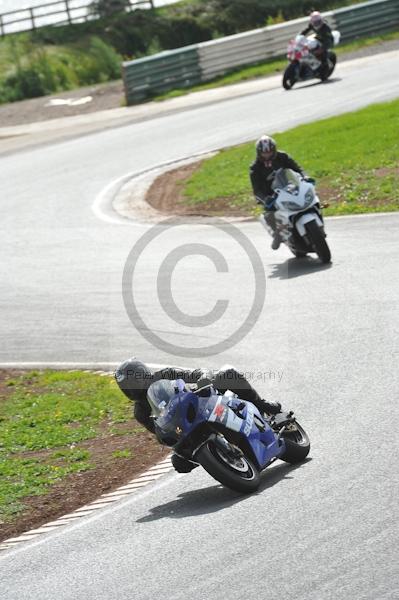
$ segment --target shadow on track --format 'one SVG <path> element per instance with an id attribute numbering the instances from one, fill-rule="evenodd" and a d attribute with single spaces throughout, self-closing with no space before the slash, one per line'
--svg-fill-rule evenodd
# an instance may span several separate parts
<path id="1" fill-rule="evenodd" d="M 289 279 L 305 275 L 309 275 L 328 269 L 332 267 L 332 263 L 324 264 L 319 261 L 321 260 L 308 256 L 299 259 L 293 258 L 287 260 L 283 263 L 277 263 L 272 265 L 273 272 L 267 277 L 271 278 Z"/>
<path id="2" fill-rule="evenodd" d="M 342 78 L 337 77 L 333 77 L 331 78 L 330 78 L 325 81 L 317 80 L 318 81 L 313 81 L 310 83 L 306 83 L 306 81 L 303 81 L 297 82 L 293 88 L 290 88 L 289 92 L 298 91 L 316 86 L 325 85 L 334 83 L 342 81 Z"/>
<path id="3" fill-rule="evenodd" d="M 295 465 L 290 465 L 286 463 L 279 464 L 269 468 L 264 471 L 261 476 L 261 483 L 258 491 L 253 494 L 247 495 L 240 494 L 224 487 L 220 484 L 191 491 L 182 493 L 177 499 L 165 504 L 154 507 L 150 509 L 150 514 L 137 520 L 137 523 L 144 523 L 153 521 L 164 518 L 180 518 L 196 516 L 201 516 L 208 513 L 213 513 L 226 508 L 246 499 L 250 496 L 261 494 L 266 490 L 285 479 L 292 479 L 291 472 L 303 466 L 312 459 L 308 458 L 302 463 Z"/>

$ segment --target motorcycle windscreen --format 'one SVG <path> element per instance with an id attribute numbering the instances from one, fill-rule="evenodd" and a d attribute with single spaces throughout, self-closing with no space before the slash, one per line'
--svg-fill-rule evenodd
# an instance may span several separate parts
<path id="1" fill-rule="evenodd" d="M 148 401 L 151 407 L 151 412 L 152 416 L 157 418 L 165 413 L 168 405 L 173 398 L 179 393 L 180 389 L 179 382 L 175 380 L 170 380 L 162 379 L 151 384 L 148 389 L 147 394 Z"/>
<path id="2" fill-rule="evenodd" d="M 284 189 L 293 193 L 298 193 L 300 185 L 301 180 L 299 174 L 290 169 L 279 168 L 276 173 L 272 185 L 272 190 L 276 191 Z"/>
<path id="3" fill-rule="evenodd" d="M 151 385 L 148 391 L 148 398 L 157 427 L 161 430 L 162 434 L 170 437 L 175 437 L 177 442 L 180 435 L 183 421 L 182 416 L 182 411 L 184 408 L 182 404 L 183 393 L 187 391 L 183 380 L 161 380 Z M 177 436 L 177 430 L 180 430 L 179 434 Z"/>

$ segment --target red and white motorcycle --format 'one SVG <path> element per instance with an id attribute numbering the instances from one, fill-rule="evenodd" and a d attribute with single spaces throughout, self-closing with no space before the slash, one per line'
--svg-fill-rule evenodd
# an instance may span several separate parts
<path id="1" fill-rule="evenodd" d="M 336 54 L 331 50 L 327 50 L 327 62 L 324 66 L 320 58 L 323 51 L 321 43 L 316 38 L 314 34 L 307 37 L 299 33 L 295 38 L 289 42 L 287 53 L 287 57 L 290 62 L 286 68 L 283 77 L 283 87 L 288 90 L 291 89 L 296 82 L 303 81 L 314 78 L 318 78 L 325 82 L 331 75 L 335 68 L 337 60 Z M 332 33 L 334 40 L 334 46 L 338 45 L 340 38 L 340 32 L 335 29 Z"/>

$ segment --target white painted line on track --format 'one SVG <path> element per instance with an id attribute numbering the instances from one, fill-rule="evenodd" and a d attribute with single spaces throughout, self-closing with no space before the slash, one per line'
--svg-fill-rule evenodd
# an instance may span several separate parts
<path id="1" fill-rule="evenodd" d="M 362 219 L 393 216 L 395 215 L 398 216 L 399 212 L 393 211 L 388 212 L 381 212 L 367 213 L 363 213 L 347 215 L 341 215 L 324 217 L 325 220 L 336 220 L 355 219 L 357 218 Z"/>
<path id="2" fill-rule="evenodd" d="M 153 223 L 143 221 L 137 222 L 127 217 L 121 215 L 113 209 L 113 200 L 124 185 L 129 181 L 133 179 L 163 168 L 168 166 L 172 167 L 182 162 L 198 159 L 211 153 L 217 152 L 221 149 L 211 149 L 190 156 L 177 158 L 151 167 L 138 172 L 131 172 L 113 180 L 101 191 L 95 199 L 92 205 L 92 211 L 97 218 L 107 223 L 118 225 L 122 225 L 135 226 L 145 228 L 153 225 Z M 168 215 L 165 215 L 164 219 L 168 219 Z"/>
<path id="3" fill-rule="evenodd" d="M 93 513 L 84 519 L 80 519 L 72 524 L 67 530 L 62 527 L 57 528 L 61 531 L 52 533 L 51 539 L 60 537 L 67 531 L 72 531 L 80 528 L 90 523 L 97 521 L 105 516 L 113 513 L 139 500 L 148 496 L 153 493 L 153 488 L 147 490 L 143 490 L 140 494 L 133 494 L 118 504 L 114 503 L 109 507 L 104 508 L 102 511 Z M 0 546 L 0 550 L 9 550 L 9 552 L 0 555 L 0 560 L 8 558 L 25 551 L 28 551 L 32 548 L 41 545 L 46 542 L 49 538 L 38 535 L 38 540 L 28 543 L 22 545 L 17 541 L 7 546 L 9 541 L 5 540 Z M 174 481 L 174 477 L 171 477 L 162 482 L 157 482 L 157 489 L 161 489 L 169 485 Z M 175 477 L 179 477 L 179 473 L 175 473 Z"/>
<path id="4" fill-rule="evenodd" d="M 61 361 L 57 362 L 51 361 L 12 361 L 0 363 L 0 369 L 42 369 L 40 368 L 52 369 L 69 370 L 67 369 L 76 370 L 104 371 L 108 369 L 112 370 L 117 367 L 119 363 L 117 361 L 113 362 L 97 362 L 93 363 L 87 362 L 73 362 Z"/>
<path id="5" fill-rule="evenodd" d="M 107 493 L 102 496 L 103 499 L 116 497 L 117 496 L 122 498 L 123 497 L 130 494 L 131 493 L 131 489 L 121 490 L 119 489 L 113 492 Z"/>
<path id="6" fill-rule="evenodd" d="M 125 498 L 135 492 L 155 482 L 173 469 L 169 455 L 126 484 L 114 490 L 110 493 L 105 493 L 92 502 L 81 507 L 72 512 L 62 516 L 54 521 L 52 521 L 37 528 L 23 533 L 17 537 L 7 539 L 0 543 L 0 551 L 12 548 L 65 525 L 69 525 L 82 517 L 90 516 L 93 512 L 103 509 L 109 512 L 108 506 L 117 502 Z M 0 368 L 25 368 L 20 365 L 30 365 L 30 369 L 34 364 L 37 369 L 39 364 L 43 368 L 49 368 L 49 364 L 53 366 L 67 365 L 68 370 L 72 363 L 46 363 L 6 363 L 0 364 Z M 152 369 L 165 368 L 165 365 L 153 364 L 147 364 Z M 98 374 L 112 376 L 114 372 L 94 371 Z M 74 363 L 80 365 L 80 367 L 85 366 L 80 363 Z M 3 365 L 13 365 L 6 367 Z"/>
<path id="7" fill-rule="evenodd" d="M 86 505 L 67 515 L 62 516 L 58 519 L 38 528 L 24 533 L 17 537 L 9 538 L 0 543 L 0 551 L 9 549 L 36 538 L 65 525 L 69 525 L 82 517 L 90 517 L 93 513 L 101 510 L 101 516 L 105 512 L 110 513 L 109 505 L 112 505 L 128 496 L 146 486 L 156 481 L 165 474 L 173 470 L 170 458 L 162 460 L 163 467 L 168 460 L 169 464 L 169 468 L 166 472 L 160 473 L 151 473 L 151 470 L 146 471 L 127 484 L 116 489 L 110 494 L 106 494 L 101 496 L 96 500 Z M 75 526 L 83 524 L 81 522 Z M 114 506 L 111 510 L 115 510 Z M 87 522 L 86 518 L 83 522 Z"/>
<path id="8" fill-rule="evenodd" d="M 92 204 L 92 211 L 97 218 L 107 223 L 117 225 L 140 226 L 142 227 L 146 225 L 142 223 L 137 223 L 127 218 L 120 215 L 113 210 L 112 205 L 113 200 L 124 184 L 136 175 L 134 173 L 130 173 L 112 181 L 101 191 Z"/>
<path id="9" fill-rule="evenodd" d="M 120 360 L 113 362 L 98 362 L 94 363 L 86 362 L 71 362 L 35 361 L 25 362 L 23 361 L 7 362 L 0 363 L 0 369 L 13 369 L 18 370 L 41 369 L 77 370 L 82 370 L 102 375 L 111 375 L 121 362 Z M 145 363 L 150 369 L 157 370 L 170 367 L 169 365 L 154 363 Z M 183 369 L 187 367 L 177 366 L 173 366 L 173 368 Z"/>
<path id="10" fill-rule="evenodd" d="M 155 225 L 150 221 L 144 221 L 136 222 L 132 219 L 120 215 L 113 207 L 113 200 L 124 185 L 129 181 L 133 179 L 138 178 L 153 171 L 155 172 L 167 166 L 173 167 L 182 162 L 186 162 L 213 153 L 219 152 L 222 148 L 208 150 L 191 156 L 174 159 L 142 171 L 129 173 L 114 180 L 105 187 L 99 194 L 92 204 L 92 209 L 96 217 L 105 222 L 120 225 L 130 225 L 145 228 Z M 382 212 L 378 213 L 371 213 L 324 217 L 326 219 L 340 219 L 367 218 L 385 215 L 395 214 L 395 212 Z M 199 225 L 202 226 L 206 223 L 193 222 L 191 226 Z M 252 222 L 259 221 L 255 217 Z"/>

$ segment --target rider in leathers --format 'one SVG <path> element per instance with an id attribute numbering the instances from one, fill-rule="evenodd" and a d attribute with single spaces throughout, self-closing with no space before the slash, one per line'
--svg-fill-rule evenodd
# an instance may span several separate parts
<path id="1" fill-rule="evenodd" d="M 171 367 L 158 370 L 154 372 L 141 361 L 131 358 L 120 365 L 115 373 L 115 378 L 121 390 L 128 398 L 134 402 L 134 417 L 152 433 L 156 433 L 154 421 L 151 415 L 151 408 L 147 398 L 147 390 L 152 383 L 161 379 L 166 379 L 170 380 L 181 379 L 188 383 L 201 385 L 201 380 L 210 379 L 217 390 L 222 394 L 228 389 L 235 393 L 243 400 L 252 402 L 259 411 L 270 415 L 280 413 L 281 405 L 276 402 L 270 402 L 263 400 L 243 375 L 231 367 L 220 370 L 215 373 L 202 369 L 188 370 Z M 174 453 L 172 457 L 172 463 L 175 469 L 180 472 L 188 472 L 195 468 L 195 464 Z M 162 439 L 158 438 L 161 443 Z"/>
<path id="2" fill-rule="evenodd" d="M 274 194 L 272 185 L 276 171 L 280 168 L 288 168 L 306 177 L 302 168 L 286 153 L 278 150 L 274 139 L 264 134 L 256 143 L 256 159 L 250 167 L 250 178 L 254 194 L 257 202 L 265 206 L 267 212 L 265 217 L 267 223 L 272 229 L 274 233 L 272 247 L 275 250 L 280 247 L 281 239 L 277 229 L 274 211 Z"/>
<path id="3" fill-rule="evenodd" d="M 328 51 L 334 44 L 334 40 L 330 26 L 326 22 L 318 11 L 314 11 L 310 16 L 310 20 L 308 26 L 300 33 L 306 36 L 309 32 L 314 32 L 316 39 L 321 43 L 321 51 L 318 56 L 322 63 L 322 68 L 327 70 L 328 66 L 327 60 L 328 56 Z"/>

